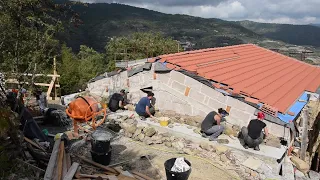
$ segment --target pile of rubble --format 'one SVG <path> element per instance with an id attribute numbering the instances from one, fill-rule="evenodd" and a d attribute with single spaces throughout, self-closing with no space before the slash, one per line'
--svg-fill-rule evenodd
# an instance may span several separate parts
<path id="1" fill-rule="evenodd" d="M 120 116 L 115 119 L 116 123 L 120 124 L 122 130 L 120 131 L 124 136 L 132 139 L 135 141 L 141 142 L 148 146 L 151 145 L 157 145 L 157 146 L 161 152 L 161 148 L 174 149 L 176 153 L 181 154 L 185 154 L 185 156 L 191 156 L 205 159 L 209 163 L 213 163 L 216 168 L 223 169 L 229 173 L 236 175 L 234 176 L 246 177 L 249 179 L 259 179 L 259 173 L 242 166 L 241 164 L 245 158 L 240 159 L 236 156 L 232 150 L 225 146 L 217 144 L 218 145 L 212 145 L 208 143 L 202 143 L 198 144 L 186 139 L 176 137 L 171 134 L 167 133 L 159 133 L 155 128 L 150 126 L 146 124 L 139 124 L 135 118 L 130 118 L 127 116 Z"/>
<path id="2" fill-rule="evenodd" d="M 91 139 L 87 137 L 88 138 L 78 141 L 77 145 L 72 146 L 77 147 L 77 151 L 73 151 L 69 146 L 65 145 L 69 143 L 64 139 L 59 139 L 55 140 L 54 146 L 45 172 L 44 179 L 56 179 L 71 180 L 75 178 L 78 179 L 98 179 L 121 180 L 136 180 L 134 179 L 143 180 L 150 180 L 153 179 L 144 174 L 134 171 L 123 170 L 122 166 L 119 166 L 124 162 L 118 162 L 114 164 L 108 165 L 103 165 L 92 160 L 83 155 L 80 155 L 81 147 L 87 144 L 86 142 Z M 87 148 L 85 151 L 89 151 Z M 88 152 L 82 152 L 86 154 Z"/>

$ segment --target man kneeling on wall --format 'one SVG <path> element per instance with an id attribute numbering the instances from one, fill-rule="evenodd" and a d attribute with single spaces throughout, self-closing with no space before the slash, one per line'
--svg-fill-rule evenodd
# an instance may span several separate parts
<path id="1" fill-rule="evenodd" d="M 255 148 L 253 149 L 258 151 L 260 150 L 259 145 L 260 144 L 262 143 L 265 136 L 268 136 L 268 130 L 265 123 L 263 121 L 264 117 L 265 119 L 265 115 L 263 112 L 259 112 L 257 116 L 257 119 L 254 119 L 250 121 L 248 127 L 242 127 L 241 132 L 241 134 L 245 144 L 244 143 L 244 147 L 247 149 L 250 148 Z M 264 128 L 264 134 L 262 131 Z"/>
<path id="2" fill-rule="evenodd" d="M 224 130 L 225 129 L 224 126 L 220 125 L 225 116 L 230 115 L 224 109 L 220 108 L 218 109 L 218 113 L 214 111 L 211 112 L 206 116 L 201 125 L 201 131 L 204 137 L 209 136 L 209 140 L 211 141 L 215 141 L 218 137 Z"/>
<path id="3" fill-rule="evenodd" d="M 151 117 L 152 119 L 155 112 L 154 106 L 155 102 L 154 93 L 150 92 L 148 92 L 146 97 L 141 98 L 137 105 L 136 106 L 135 110 L 138 115 L 145 118 Z M 152 99 L 152 103 L 150 102 Z"/>

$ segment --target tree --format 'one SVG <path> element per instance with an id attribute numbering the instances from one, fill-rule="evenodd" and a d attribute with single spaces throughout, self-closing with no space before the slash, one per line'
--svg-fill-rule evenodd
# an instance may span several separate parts
<path id="1" fill-rule="evenodd" d="M 60 82 L 62 89 L 62 94 L 67 94 L 76 92 L 80 89 L 84 89 L 85 86 L 88 81 L 98 75 L 106 71 L 107 71 L 107 65 L 105 55 L 97 52 L 91 48 L 83 45 L 80 46 L 80 52 L 76 55 L 73 54 L 71 48 L 66 47 L 66 45 L 62 45 L 61 56 L 62 62 L 58 72 L 62 75 Z"/>
<path id="2" fill-rule="evenodd" d="M 61 64 L 59 68 L 59 74 L 63 74 L 60 79 L 61 91 L 62 94 L 68 94 L 74 92 L 76 92 L 80 88 L 78 85 L 78 83 L 80 76 L 78 69 L 79 65 L 78 66 L 78 61 L 77 57 L 73 54 L 71 48 L 66 47 L 66 45 L 63 45 L 61 49 Z"/>
<path id="3" fill-rule="evenodd" d="M 70 8 L 73 2 L 68 2 L 56 4 L 56 0 L 0 0 L 0 70 L 7 72 L 19 73 L 23 72 L 30 71 L 31 67 L 37 66 L 37 71 L 43 72 L 49 69 L 51 70 L 53 62 L 53 57 L 58 55 L 60 46 L 59 42 L 56 38 L 57 34 L 64 30 L 64 24 L 79 24 L 78 15 Z"/>
<path id="4" fill-rule="evenodd" d="M 7 71 L 16 72 L 25 72 L 31 64 L 38 64 L 38 67 L 46 67 L 48 61 L 55 53 L 58 41 L 54 39 L 55 33 L 62 30 L 62 22 L 58 19 L 54 17 L 54 5 L 51 0 L 27 0 L 23 1 L 19 0 L 11 0 L 7 1 L 0 1 L 0 20 L 1 24 L 0 29 L 0 37 L 3 41 L 0 47 L 1 63 L 1 68 Z"/>
<path id="5" fill-rule="evenodd" d="M 141 59 L 149 57 L 155 57 L 164 54 L 174 53 L 179 51 L 179 43 L 171 38 L 167 38 L 163 37 L 160 33 L 135 33 L 130 36 L 125 36 L 112 38 L 105 48 L 106 50 L 108 62 L 108 69 L 113 71 L 114 60 L 134 60 Z"/>

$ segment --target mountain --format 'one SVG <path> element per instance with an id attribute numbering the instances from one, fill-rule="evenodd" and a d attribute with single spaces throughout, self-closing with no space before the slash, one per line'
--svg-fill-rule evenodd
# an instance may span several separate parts
<path id="1" fill-rule="evenodd" d="M 281 41 L 292 44 L 299 45 L 309 45 L 317 47 L 320 47 L 320 28 L 315 26 L 309 25 L 299 25 L 281 24 L 263 23 L 259 23 L 251 21 L 239 21 L 238 24 L 250 30 L 267 38 L 268 38 Z"/>
<path id="2" fill-rule="evenodd" d="M 320 24 L 309 24 L 312 26 L 320 27 Z"/>
<path id="3" fill-rule="evenodd" d="M 91 47 L 100 52 L 105 52 L 104 48 L 109 40 L 115 36 L 129 35 L 135 32 L 159 32 L 166 36 L 170 37 L 181 42 L 194 44 L 194 49 L 202 48 L 215 47 L 245 43 L 254 43 L 269 48 L 275 48 L 274 46 L 282 47 L 283 44 L 304 45 L 320 47 L 320 28 L 309 25 L 268 24 L 249 21 L 241 21 L 235 22 L 212 18 L 203 18 L 184 15 L 178 15 L 166 14 L 146 9 L 120 4 L 96 3 L 98 4 L 74 5 L 71 8 L 78 13 L 83 24 L 76 28 L 72 27 L 70 32 L 63 35 L 59 38 L 62 40 L 75 51 L 79 50 L 80 45 L 86 45 Z"/>
<path id="4" fill-rule="evenodd" d="M 80 18 L 84 23 L 77 28 L 72 28 L 72 34 L 63 36 L 63 41 L 67 42 L 67 45 L 72 47 L 74 51 L 78 50 L 80 45 L 84 44 L 93 48 L 101 52 L 104 52 L 104 48 L 107 43 L 112 37 L 117 36 L 129 35 L 134 32 L 147 32 L 145 31 L 159 32 L 176 40 L 183 42 L 190 42 L 194 44 L 194 48 L 202 48 L 222 46 L 246 43 L 255 43 L 265 38 L 260 35 L 236 23 L 213 18 L 209 19 L 184 15 L 176 15 L 166 14 L 150 10 L 119 4 L 111 4 L 101 3 L 99 4 L 75 5 L 71 8 L 80 14 Z"/>

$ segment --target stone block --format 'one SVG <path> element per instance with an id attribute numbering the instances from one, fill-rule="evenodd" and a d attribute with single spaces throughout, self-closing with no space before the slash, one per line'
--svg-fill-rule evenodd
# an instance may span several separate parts
<path id="1" fill-rule="evenodd" d="M 200 110 L 206 113 L 208 113 L 214 110 L 215 110 L 215 109 L 209 106 L 203 104 L 203 103 L 196 101 L 195 101 L 191 99 L 189 101 L 192 106 L 195 107 L 195 108 Z"/>
<path id="2" fill-rule="evenodd" d="M 181 114 L 190 115 L 192 115 L 192 106 L 189 104 L 180 104 L 181 110 L 180 109 Z"/>
<path id="3" fill-rule="evenodd" d="M 240 127 L 249 125 L 247 124 L 249 123 L 244 123 L 244 121 L 241 121 L 236 118 L 236 117 L 235 117 L 230 116 L 226 117 L 227 122 L 233 125 L 239 126 Z"/>
<path id="4" fill-rule="evenodd" d="M 183 93 L 180 92 L 164 84 L 161 86 L 161 91 L 163 92 L 167 92 L 173 96 L 178 98 L 181 99 L 186 100 L 184 101 L 189 101 L 189 97 L 186 97 L 184 94 L 184 90 Z"/>
<path id="5" fill-rule="evenodd" d="M 121 79 L 125 79 L 129 76 L 128 75 L 127 71 L 124 71 L 120 73 L 120 75 Z"/>
<path id="6" fill-rule="evenodd" d="M 188 76 L 185 76 L 185 80 L 184 84 L 192 89 L 200 90 L 202 83 L 201 83 L 198 81 Z"/>
<path id="7" fill-rule="evenodd" d="M 216 97 L 217 100 L 221 102 L 226 104 L 228 98 L 232 98 L 224 95 L 225 94 L 220 93 L 219 96 Z"/>
<path id="8" fill-rule="evenodd" d="M 239 118 L 237 119 L 240 120 L 244 122 L 248 122 L 246 121 L 250 120 L 251 114 L 245 112 L 235 108 L 231 108 L 230 113 L 231 116 Z"/>
<path id="9" fill-rule="evenodd" d="M 186 87 L 186 86 L 176 81 L 173 81 L 172 84 L 172 88 L 180 93 L 184 94 Z"/>
<path id="10" fill-rule="evenodd" d="M 189 95 L 190 98 L 196 101 L 203 103 L 205 96 L 205 95 L 201 93 L 197 90 L 193 88 L 191 88 Z"/>
<path id="11" fill-rule="evenodd" d="M 283 137 L 287 138 L 289 135 L 289 129 L 284 127 L 285 126 L 280 125 L 264 120 L 264 123 L 266 123 L 268 129 L 270 134 L 271 134 L 277 137 Z"/>
<path id="12" fill-rule="evenodd" d="M 157 74 L 157 80 L 158 80 L 163 83 L 166 84 L 168 84 L 169 83 L 170 75 L 171 74 L 168 73 L 164 74 Z"/>
<path id="13" fill-rule="evenodd" d="M 140 80 L 140 77 L 138 75 L 134 75 L 136 76 L 133 76 L 129 78 L 130 85 L 132 88 L 132 84 L 139 84 Z"/>
<path id="14" fill-rule="evenodd" d="M 308 162 L 307 164 L 306 162 L 302 160 L 297 157 L 293 156 L 292 158 L 291 156 L 291 160 L 293 163 L 297 168 L 298 169 L 302 172 L 304 173 L 308 172 L 309 168 Z"/>
<path id="15" fill-rule="evenodd" d="M 142 81 L 145 83 L 151 83 L 152 79 L 153 81 L 153 76 L 151 72 L 147 72 L 141 75 L 142 78 L 140 78 L 144 80 Z"/>
<path id="16" fill-rule="evenodd" d="M 209 101 L 210 98 L 207 96 L 205 96 L 205 98 L 203 102 L 205 105 L 208 105 Z"/>
<path id="17" fill-rule="evenodd" d="M 185 80 L 185 75 L 179 72 L 172 70 L 170 73 L 170 75 L 171 79 L 183 84 L 184 84 Z"/>
<path id="18" fill-rule="evenodd" d="M 217 99 L 220 94 L 221 96 L 221 93 L 217 91 L 212 88 L 207 86 L 208 85 L 201 84 L 201 92 L 209 97 L 213 99 Z"/>
<path id="19" fill-rule="evenodd" d="M 192 115 L 195 116 L 200 116 L 204 117 L 210 112 L 205 112 L 194 107 L 192 107 Z"/>
<path id="20" fill-rule="evenodd" d="M 226 104 L 220 102 L 220 101 L 210 98 L 209 101 L 208 106 L 216 111 L 220 108 L 224 108 L 225 109 L 226 108 Z"/>
<path id="21" fill-rule="evenodd" d="M 246 111 L 246 107 L 248 106 L 247 104 L 236 99 L 231 97 L 228 97 L 226 103 L 227 105 L 231 106 L 231 109 L 234 108 L 244 111 Z"/>
<path id="22" fill-rule="evenodd" d="M 257 109 L 254 107 L 247 104 L 246 105 L 245 111 L 249 113 L 254 115 L 254 114 Z"/>
<path id="23" fill-rule="evenodd" d="M 162 84 L 158 81 L 154 80 L 151 82 L 151 84 L 154 90 L 155 91 L 159 89 L 161 85 L 159 84 Z"/>

